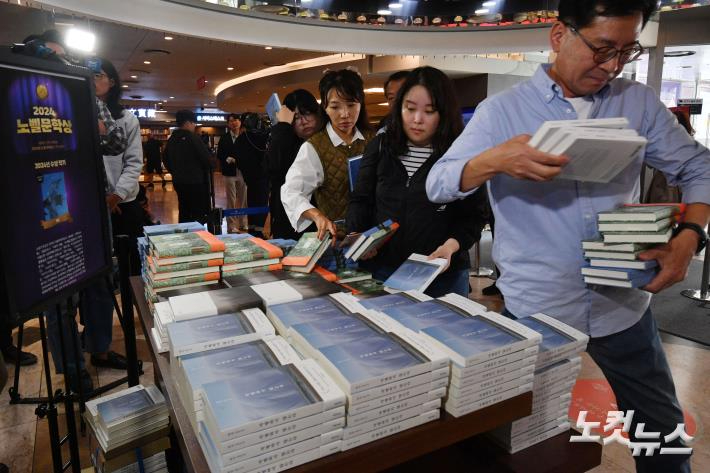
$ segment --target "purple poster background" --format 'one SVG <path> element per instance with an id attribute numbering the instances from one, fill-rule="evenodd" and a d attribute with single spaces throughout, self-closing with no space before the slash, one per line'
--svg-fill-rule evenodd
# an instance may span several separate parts
<path id="1" fill-rule="evenodd" d="M 104 226 L 107 219 L 103 185 L 98 178 L 102 157 L 95 155 L 93 112 L 90 107 L 94 106 L 86 79 L 12 69 L 0 65 L 0 95 L 2 102 L 9 105 L 0 109 L 0 137 L 2 153 L 0 181 L 5 219 L 2 239 L 3 264 L 16 311 L 20 312 L 52 298 L 58 293 L 82 283 L 100 273 L 109 263 L 107 248 L 108 243 Z M 45 118 L 62 120 L 61 131 L 44 129 L 25 131 L 24 123 L 37 116 L 37 110 Z M 45 178 L 50 179 L 63 173 L 64 185 L 43 186 Z"/>

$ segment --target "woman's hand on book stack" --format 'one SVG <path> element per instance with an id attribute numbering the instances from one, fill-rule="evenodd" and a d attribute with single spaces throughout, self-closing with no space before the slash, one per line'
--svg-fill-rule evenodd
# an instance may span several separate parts
<path id="1" fill-rule="evenodd" d="M 428 259 L 442 258 L 447 260 L 447 264 L 442 271 L 446 271 L 450 264 L 452 255 L 460 249 L 460 245 L 457 240 L 453 238 L 450 238 L 447 240 L 433 252 L 428 256 Z"/>

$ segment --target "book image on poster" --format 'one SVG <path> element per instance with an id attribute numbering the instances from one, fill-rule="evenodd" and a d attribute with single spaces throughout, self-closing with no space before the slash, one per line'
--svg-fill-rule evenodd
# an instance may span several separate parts
<path id="1" fill-rule="evenodd" d="M 44 214 L 40 223 L 43 229 L 48 229 L 63 222 L 71 222 L 72 218 L 69 212 L 67 195 L 63 171 L 41 175 L 38 178 L 40 185 Z"/>

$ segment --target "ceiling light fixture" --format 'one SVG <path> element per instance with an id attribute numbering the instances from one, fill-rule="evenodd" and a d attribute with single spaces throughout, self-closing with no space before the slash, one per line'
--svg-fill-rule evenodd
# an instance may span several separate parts
<path id="1" fill-rule="evenodd" d="M 489 13 L 490 11 L 490 10 L 486 8 L 481 8 L 483 9 L 478 9 L 473 12 L 477 15 L 484 15 Z"/>
<path id="2" fill-rule="evenodd" d="M 400 3 L 390 3 L 388 6 L 388 8 L 393 9 L 398 9 L 402 7 L 402 4 Z"/>
<path id="3" fill-rule="evenodd" d="M 228 69 L 226 70 L 230 71 L 234 70 L 234 67 L 230 67 L 232 66 L 226 68 Z"/>
<path id="4" fill-rule="evenodd" d="M 175 99 L 175 97 L 173 96 L 168 97 L 171 99 Z"/>
<path id="5" fill-rule="evenodd" d="M 168 35 L 167 35 L 163 37 L 165 38 L 164 39 L 169 41 L 173 40 L 173 37 Z"/>
<path id="6" fill-rule="evenodd" d="M 364 89 L 364 92 L 369 94 L 378 93 L 384 93 L 384 88 L 380 87 L 372 87 L 374 88 L 370 88 Z"/>
<path id="7" fill-rule="evenodd" d="M 124 84 L 123 83 L 122 88 L 128 88 L 128 85 Z"/>
<path id="8" fill-rule="evenodd" d="M 150 65 L 151 63 L 152 62 L 148 60 L 144 60 L 143 63 L 147 65 Z"/>
<path id="9" fill-rule="evenodd" d="M 495 1 L 486 1 L 482 3 L 483 8 L 484 7 L 493 7 L 495 6 L 497 2 Z"/>
<path id="10" fill-rule="evenodd" d="M 131 75 L 130 77 L 133 79 L 137 79 L 139 77 L 136 75 Z"/>
<path id="11" fill-rule="evenodd" d="M 86 52 L 92 52 L 94 49 L 96 38 L 94 34 L 87 31 L 71 28 L 67 33 L 65 38 L 66 44 L 69 48 Z"/>
<path id="12" fill-rule="evenodd" d="M 391 15 L 393 11 L 385 9 L 380 9 L 382 10 L 378 10 L 377 13 L 379 15 Z"/>
<path id="13" fill-rule="evenodd" d="M 267 46 L 263 49 L 269 50 L 274 49 L 270 46 Z"/>

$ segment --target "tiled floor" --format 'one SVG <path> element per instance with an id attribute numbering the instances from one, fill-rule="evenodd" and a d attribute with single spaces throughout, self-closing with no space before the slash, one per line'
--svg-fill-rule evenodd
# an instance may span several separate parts
<path id="1" fill-rule="evenodd" d="M 692 464 L 694 472 L 710 471 L 710 439 L 705 431 L 710 421 L 710 349 L 672 336 L 663 336 L 665 348 L 673 373 L 679 398 L 684 408 L 694 417 L 697 427 Z M 0 461 L 8 464 L 11 473 L 51 472 L 51 459 L 46 418 L 38 421 L 34 413 L 35 405 L 8 405 L 7 386 L 0 394 Z M 169 183 L 165 191 L 159 185 L 148 193 L 154 215 L 164 223 L 177 222 L 177 198 Z M 594 469 L 594 473 L 634 472 L 633 462 L 626 449 L 617 444 L 612 444 L 605 447 L 601 466 Z M 34 396 L 47 393 L 40 358 L 40 364 L 21 369 L 20 393 L 24 396 Z M 502 302 L 499 298 L 482 296 L 480 290 L 492 282 L 485 278 L 472 278 L 472 298 L 484 304 L 491 310 L 501 310 Z M 145 373 L 140 380 L 145 383 L 152 383 L 153 375 L 147 346 L 139 324 L 136 320 L 139 358 L 143 360 Z M 25 349 L 41 357 L 38 326 L 36 320 L 27 325 L 25 332 Z M 120 377 L 124 374 L 114 370 L 92 368 L 87 359 L 87 366 L 93 377 L 95 386 L 102 386 Z M 585 353 L 580 379 L 600 379 L 604 377 L 592 360 Z M 114 325 L 114 349 L 123 353 L 123 336 L 117 318 Z M 80 439 L 80 450 L 82 466 L 87 467 L 89 463 L 86 437 Z M 217 205 L 224 207 L 224 190 L 221 179 L 216 175 Z M 64 432 L 64 408 L 59 406 L 60 433 Z M 52 375 L 53 386 L 63 386 L 63 377 Z M 14 368 L 9 366 L 11 383 Z M 69 454 L 65 447 L 64 452 L 65 460 Z"/>

